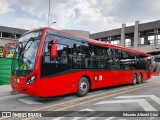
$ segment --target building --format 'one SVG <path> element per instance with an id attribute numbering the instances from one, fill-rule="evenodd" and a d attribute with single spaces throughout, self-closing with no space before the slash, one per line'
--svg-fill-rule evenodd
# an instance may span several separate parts
<path id="1" fill-rule="evenodd" d="M 91 38 L 102 41 L 116 45 L 118 45 L 131 48 L 144 52 L 154 54 L 160 54 L 160 20 L 157 21 L 140 24 L 139 25 L 139 21 L 135 21 L 135 25 L 134 26 L 130 26 L 126 27 L 126 24 L 122 24 L 122 27 L 117 29 L 106 31 L 101 32 L 92 34 L 90 36 Z"/>
<path id="2" fill-rule="evenodd" d="M 63 30 L 65 31 L 80 35 L 84 36 L 85 37 L 89 37 L 94 39 L 99 40 L 116 45 L 118 45 L 135 49 L 143 52 L 150 53 L 154 55 L 156 54 L 160 54 L 160 20 L 159 20 L 157 21 L 156 21 L 140 24 L 139 21 L 135 21 L 135 25 L 127 27 L 126 24 L 122 24 L 122 27 L 117 29 L 91 34 L 87 31 L 75 30 Z M 17 41 L 22 34 L 28 31 L 28 30 L 21 29 L 8 27 L 0 26 L 0 46 L 4 46 L 5 43 L 10 42 L 17 42 Z"/>
<path id="3" fill-rule="evenodd" d="M 28 30 L 22 29 L 9 27 L 1 26 L 0 27 L 0 46 L 4 46 L 6 43 L 11 42 L 17 42 L 21 35 L 28 31 L 30 30 Z M 63 31 L 74 33 L 72 34 L 77 34 L 85 37 L 89 37 L 90 33 L 89 31 L 75 30 L 65 30 Z"/>
<path id="4" fill-rule="evenodd" d="M 23 33 L 27 32 L 28 30 L 21 29 L 8 27 L 2 26 L 0 26 L 0 46 L 4 46 L 6 43 L 11 42 L 17 42 L 17 41 Z"/>

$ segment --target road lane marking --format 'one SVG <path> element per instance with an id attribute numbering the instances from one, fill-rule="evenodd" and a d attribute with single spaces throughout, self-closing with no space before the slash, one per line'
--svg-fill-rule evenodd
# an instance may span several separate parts
<path id="1" fill-rule="evenodd" d="M 42 103 L 34 101 L 36 99 L 32 98 L 28 97 L 30 98 L 25 98 L 17 99 L 20 101 L 26 103 L 30 105 L 37 104 L 42 104 Z"/>
<path id="2" fill-rule="evenodd" d="M 129 92 L 134 91 L 140 89 L 147 88 L 145 87 L 153 86 L 160 85 L 160 83 L 158 84 L 151 85 L 140 87 L 133 89 L 128 90 L 117 93 L 106 96 L 101 97 L 90 100 L 86 101 L 81 103 L 75 104 L 71 106 L 64 107 L 56 110 L 51 111 L 53 112 L 56 111 L 60 111 L 64 110 L 78 106 L 88 103 L 93 102 L 97 100 L 101 100 L 102 99 L 111 97 L 117 95 Z"/>
<path id="3" fill-rule="evenodd" d="M 19 97 L 24 97 L 28 95 L 20 94 L 16 94 L 18 95 L 12 95 L 0 97 L 0 100 L 6 99 Z"/>
<path id="4" fill-rule="evenodd" d="M 129 89 L 131 90 L 124 91 L 117 93 L 106 96 L 101 97 L 86 101 L 87 102 L 81 102 L 83 103 L 76 104 L 69 106 L 61 108 L 56 110 L 50 111 L 47 113 L 45 114 L 47 114 L 57 111 L 61 111 L 75 107 L 88 103 L 92 102 L 106 98 L 107 98 L 117 95 L 129 92 L 141 89 L 146 88 L 152 86 L 160 85 L 160 83 L 158 84 L 153 84 L 145 86 L 140 87 L 133 89 Z M 29 120 L 35 117 L 31 117 L 31 118 L 22 119 L 25 120 Z"/>
<path id="5" fill-rule="evenodd" d="M 47 113 L 46 114 L 52 113 L 52 112 L 56 111 L 60 111 L 68 109 L 82 105 L 88 103 L 93 102 L 97 100 L 101 100 L 102 99 L 111 97 L 117 95 L 129 92 L 141 89 L 152 86 L 160 85 L 160 82 L 155 83 L 157 84 L 151 84 L 144 86 L 139 87 L 132 89 L 131 89 L 117 93 L 106 96 L 101 97 L 86 101 L 87 102 L 81 102 L 83 103 L 76 104 L 69 106 L 61 108 L 56 110 L 50 111 Z M 31 118 L 22 119 L 25 120 L 29 120 L 35 117 L 31 117 Z"/>
<path id="6" fill-rule="evenodd" d="M 126 98 L 124 99 L 131 98 L 148 98 L 146 97 L 150 98 L 159 104 L 160 104 L 160 98 L 154 95 L 134 95 L 130 96 L 120 96 L 115 98 L 124 98 L 122 99 Z"/>
<path id="7" fill-rule="evenodd" d="M 160 85 L 157 83 L 160 83 L 160 82 L 154 82 L 150 83 L 147 83 L 146 87 L 145 85 L 144 87 L 145 84 L 143 84 L 135 86 L 130 86 L 132 87 L 128 86 L 130 87 L 127 86 L 127 88 L 122 88 L 121 90 L 121 88 L 117 90 L 110 91 L 96 95 L 88 96 L 81 98 L 77 98 L 77 99 L 64 102 L 56 104 L 49 106 L 47 106 L 33 110 L 31 111 L 37 111 L 42 110 L 53 107 L 66 104 L 71 103 L 77 101 L 84 100 L 89 98 L 98 97 L 102 95 L 105 95 L 109 93 L 119 92 L 119 93 L 118 94 L 114 94 L 107 96 L 108 97 L 109 97 L 123 93 L 123 91 L 122 93 L 121 91 L 120 93 L 120 91 L 126 90 L 130 89 L 130 91 L 125 91 L 124 93 L 127 92 L 133 91 L 137 89 L 140 89 L 145 88 L 149 86 Z M 71 106 L 66 108 L 62 108 L 65 109 L 71 108 L 75 106 L 80 106 L 80 105 L 94 101 L 96 100 L 94 98 L 92 101 L 84 102 L 80 104 Z M 4 119 L 5 118 L 0 118 L 0 120 Z M 106 98 L 106 97 L 104 97 L 100 99 Z M 28 118 L 28 120 L 30 119 L 32 118 Z M 60 110 L 62 109 L 57 109 Z"/>
<path id="8" fill-rule="evenodd" d="M 56 118 L 51 119 L 53 120 L 60 120 L 64 118 L 65 117 L 58 117 Z"/>
<path id="9" fill-rule="evenodd" d="M 87 116 L 92 114 L 93 113 L 89 113 L 84 116 L 76 112 L 70 114 L 68 114 L 62 117 L 57 117 L 51 120 L 56 120 L 65 119 L 65 117 L 67 117 L 69 115 L 73 117 L 72 118 L 72 120 L 78 120 L 83 118 Z M 79 110 L 82 111 L 94 111 L 94 110 L 87 108 L 85 109 Z M 81 116 L 82 117 L 77 117 L 72 116 L 74 114 L 76 116 L 77 114 Z"/>
<path id="10" fill-rule="evenodd" d="M 117 119 L 120 120 L 129 120 L 127 119 Z"/>
<path id="11" fill-rule="evenodd" d="M 58 106 L 70 103 L 78 101 L 87 99 L 91 98 L 96 97 L 110 93 L 119 92 L 120 91 L 129 89 L 130 87 L 128 88 L 121 89 L 119 90 L 120 89 L 116 90 L 110 91 L 100 94 L 89 96 L 85 96 L 81 98 L 77 98 L 73 100 L 68 101 L 55 104 L 51 105 L 52 106 L 47 106 L 33 110 L 31 111 L 37 111 L 49 108 Z M 135 88 L 139 87 L 138 85 L 137 87 L 133 86 Z M 132 88 L 133 87 L 131 87 L 131 88 Z"/>
<path id="12" fill-rule="evenodd" d="M 140 85 L 134 86 L 129 87 L 116 90 L 110 91 L 95 95 L 89 96 L 85 96 L 81 98 L 79 98 L 72 100 L 68 101 L 55 104 L 48 106 L 47 106 L 40 108 L 32 110 L 33 111 L 37 111 L 42 110 L 53 107 L 62 105 L 74 102 L 84 100 L 90 98 L 97 97 L 111 93 L 118 92 L 125 90 L 138 88 L 143 86 L 145 84 L 142 84 L 139 86 Z M 155 85 L 157 84 L 158 83 L 160 83 L 160 82 L 156 82 L 157 83 L 155 84 L 155 81 L 154 83 L 149 83 L 149 85 Z"/>
<path id="13" fill-rule="evenodd" d="M 111 120 L 117 117 L 110 117 L 104 120 Z"/>
<path id="14" fill-rule="evenodd" d="M 142 99 L 128 99 L 126 100 L 117 100 L 107 101 L 103 101 L 96 103 L 95 104 L 95 105 L 104 104 L 108 104 L 121 103 L 130 103 L 134 102 L 135 103 L 139 103 L 140 106 L 146 111 L 157 111 L 153 106 L 149 104 L 146 100 Z"/>
<path id="15" fill-rule="evenodd" d="M 96 117 L 100 117 L 106 114 L 104 113 L 102 113 L 94 117 L 86 118 L 86 120 L 92 120 L 98 118 Z"/>
<path id="16" fill-rule="evenodd" d="M 96 93 L 96 94 L 100 94 L 106 91 L 107 90 L 102 90 L 98 91 L 93 91 L 88 93 L 87 95 L 92 95 Z"/>

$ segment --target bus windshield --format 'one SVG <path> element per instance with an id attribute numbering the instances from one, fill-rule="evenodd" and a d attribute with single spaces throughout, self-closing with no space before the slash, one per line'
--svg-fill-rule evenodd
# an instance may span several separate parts
<path id="1" fill-rule="evenodd" d="M 15 50 L 15 46 L 7 46 L 6 49 L 6 53 L 5 57 L 8 58 L 13 58 L 13 55 Z"/>
<path id="2" fill-rule="evenodd" d="M 37 53 L 40 42 L 40 37 L 36 32 L 36 36 L 33 36 L 34 33 L 31 33 L 27 34 L 21 37 L 19 41 L 20 41 L 16 48 L 13 59 L 12 66 L 12 75 L 25 76 L 27 75 L 34 70 L 36 58 Z"/>

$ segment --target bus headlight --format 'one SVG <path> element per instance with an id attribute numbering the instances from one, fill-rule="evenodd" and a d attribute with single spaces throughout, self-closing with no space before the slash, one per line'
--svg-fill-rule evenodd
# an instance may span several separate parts
<path id="1" fill-rule="evenodd" d="M 36 80 L 36 75 L 35 75 L 31 77 L 30 77 L 27 82 L 28 85 L 32 83 Z"/>

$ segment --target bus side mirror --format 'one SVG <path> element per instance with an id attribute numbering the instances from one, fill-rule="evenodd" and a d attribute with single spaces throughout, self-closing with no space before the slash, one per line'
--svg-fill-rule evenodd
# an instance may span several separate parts
<path id="1" fill-rule="evenodd" d="M 58 53 L 57 49 L 56 40 L 53 40 L 53 43 L 51 45 L 51 58 L 57 58 L 58 57 Z"/>

